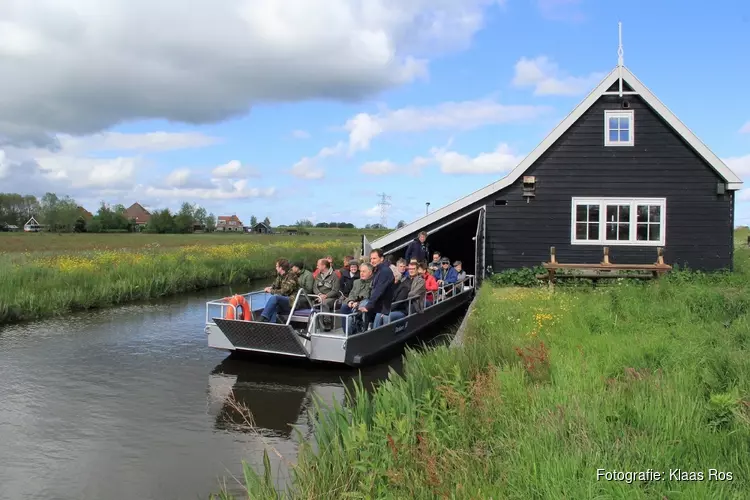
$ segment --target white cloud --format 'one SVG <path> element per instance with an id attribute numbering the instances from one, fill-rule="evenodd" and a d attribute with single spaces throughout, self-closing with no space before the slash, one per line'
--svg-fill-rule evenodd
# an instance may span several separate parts
<path id="1" fill-rule="evenodd" d="M 551 110 L 546 106 L 522 105 L 505 105 L 488 99 L 470 101 L 454 102 L 445 102 L 432 107 L 410 107 L 394 110 L 384 110 L 377 114 L 360 113 L 348 120 L 344 127 L 349 133 L 349 151 L 367 150 L 375 137 L 387 133 L 420 132 L 430 130 L 469 130 L 489 125 L 515 122 L 537 118 Z"/>
<path id="2" fill-rule="evenodd" d="M 135 150 L 145 152 L 165 151 L 205 147 L 220 143 L 222 139 L 197 132 L 185 132 L 179 133 L 159 131 L 146 133 L 123 133 L 110 131 L 86 136 L 73 136 L 65 134 L 60 134 L 56 137 L 61 148 L 69 152 L 93 152 Z"/>
<path id="3" fill-rule="evenodd" d="M 441 173 L 450 174 L 475 174 L 504 173 L 511 170 L 525 157 L 522 155 L 516 155 L 507 144 L 500 144 L 494 151 L 487 153 L 481 153 L 474 157 L 463 155 L 454 151 L 450 151 L 445 148 L 435 148 L 431 151 L 434 161 L 439 165 Z"/>
<path id="4" fill-rule="evenodd" d="M 362 212 L 363 217 L 364 216 L 370 218 L 380 217 L 381 215 L 381 207 L 377 205 L 374 206 Z"/>
<path id="5" fill-rule="evenodd" d="M 254 168 L 243 165 L 239 160 L 232 160 L 227 163 L 216 167 L 212 171 L 212 176 L 219 178 L 235 178 L 254 177 L 258 177 L 259 173 Z"/>
<path id="6" fill-rule="evenodd" d="M 540 11 L 544 17 L 551 20 L 579 22 L 584 20 L 585 16 L 579 7 L 583 0 L 537 0 L 537 4 Z"/>
<path id="7" fill-rule="evenodd" d="M 289 172 L 293 176 L 304 179 L 321 179 L 325 177 L 325 171 L 319 165 L 320 159 L 342 155 L 346 147 L 344 143 L 340 141 L 336 145 L 328 147 L 323 147 L 314 157 L 304 157 L 292 166 Z"/>
<path id="8" fill-rule="evenodd" d="M 575 77 L 566 75 L 559 69 L 558 65 L 545 56 L 540 56 L 533 59 L 522 58 L 515 64 L 515 72 L 512 84 L 517 87 L 534 87 L 534 95 L 560 95 L 573 96 L 587 93 L 600 82 L 606 73 L 595 72 L 583 77 Z"/>
<path id="9" fill-rule="evenodd" d="M 308 139 L 311 137 L 310 133 L 304 130 L 294 130 L 292 133 L 292 137 L 296 139 Z"/>
<path id="10" fill-rule="evenodd" d="M 739 132 L 742 133 L 746 133 L 750 134 L 750 121 L 746 122 L 741 128 Z"/>
<path id="11" fill-rule="evenodd" d="M 306 0 L 221 0 L 192 3 L 189 8 L 176 0 L 100 0 L 70 0 L 63 2 L 13 2 L 13 9 L 4 9 L 0 29 L 0 74 L 14 77 L 0 79 L 0 134 L 5 144 L 50 143 L 49 133 L 90 134 L 130 120 L 156 119 L 192 123 L 209 123 L 244 114 L 258 102 L 299 101 L 309 99 L 357 100 L 426 75 L 428 58 L 468 46 L 474 34 L 482 28 L 486 9 L 498 0 L 340 0 L 319 3 Z"/>
<path id="12" fill-rule="evenodd" d="M 136 192 L 140 192 L 147 197 L 163 199 L 166 198 L 192 202 L 197 199 L 210 200 L 234 200 L 256 198 L 266 198 L 274 196 L 276 189 L 272 187 L 266 188 L 249 187 L 246 180 L 242 179 L 231 183 L 227 185 L 217 185 L 212 188 L 162 188 L 150 186 L 139 186 Z"/>
<path id="13" fill-rule="evenodd" d="M 386 161 L 376 161 L 368 162 L 364 164 L 359 168 L 362 173 L 374 175 L 383 175 L 390 174 L 396 172 L 398 166 L 394 163 L 390 161 L 384 160 Z"/>
<path id="14" fill-rule="evenodd" d="M 722 161 L 733 171 L 740 177 L 744 177 L 750 175 L 750 154 L 744 156 L 738 157 L 733 157 L 723 158 Z"/>

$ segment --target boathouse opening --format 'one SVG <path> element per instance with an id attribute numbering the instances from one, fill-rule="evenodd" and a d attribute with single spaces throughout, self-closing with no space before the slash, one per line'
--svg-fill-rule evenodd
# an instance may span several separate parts
<path id="1" fill-rule="evenodd" d="M 457 260 L 461 260 L 463 270 L 468 274 L 476 275 L 477 268 L 483 266 L 484 256 L 484 210 L 480 209 L 447 221 L 435 229 L 428 232 L 427 241 L 428 247 L 431 253 L 430 260 L 433 252 L 438 251 L 441 255 L 450 258 L 451 264 Z M 393 255 L 394 263 L 398 258 L 405 257 L 406 245 L 418 236 L 417 231 L 407 242 L 392 250 L 385 250 L 386 255 Z"/>

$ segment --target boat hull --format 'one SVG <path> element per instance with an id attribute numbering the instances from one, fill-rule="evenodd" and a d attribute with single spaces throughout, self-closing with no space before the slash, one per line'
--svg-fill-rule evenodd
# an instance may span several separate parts
<path id="1" fill-rule="evenodd" d="M 430 307 L 422 314 L 414 314 L 374 329 L 348 336 L 333 333 L 314 333 L 310 335 L 302 335 L 291 325 L 229 319 L 213 318 L 213 323 L 206 326 L 209 347 L 235 352 L 248 352 L 287 357 L 304 358 L 311 360 L 344 364 L 353 367 L 361 366 L 375 360 L 378 356 L 406 342 L 428 327 L 435 324 L 453 312 L 468 304 L 474 294 L 474 289 L 467 289 L 452 297 L 437 303 Z"/>

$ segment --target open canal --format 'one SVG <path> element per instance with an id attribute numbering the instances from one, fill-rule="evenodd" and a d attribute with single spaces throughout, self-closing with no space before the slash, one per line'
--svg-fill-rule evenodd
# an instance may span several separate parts
<path id="1" fill-rule="evenodd" d="M 178 297 L 77 314 L 51 320 L 0 327 L 0 499 L 204 499 L 219 490 L 219 481 L 225 478 L 228 489 L 241 494 L 242 488 L 232 476 L 241 479 L 243 458 L 262 471 L 262 450 L 267 447 L 276 478 L 283 483 L 288 476 L 287 462 L 296 462 L 297 428 L 307 440 L 312 436 L 312 422 L 308 415 L 314 393 L 327 401 L 344 401 L 345 387 L 359 372 L 353 369 L 227 358 L 227 353 L 207 348 L 204 330 L 206 300 L 263 287 L 262 283 L 247 287 L 223 288 Z M 401 349 L 390 360 L 360 370 L 367 384 L 387 377 L 389 365 L 400 371 Z M 447 341 L 461 319 L 461 311 L 438 329 L 423 333 L 419 341 L 438 343 Z M 238 404 L 251 410 L 255 429 L 251 429 L 233 407 Z"/>

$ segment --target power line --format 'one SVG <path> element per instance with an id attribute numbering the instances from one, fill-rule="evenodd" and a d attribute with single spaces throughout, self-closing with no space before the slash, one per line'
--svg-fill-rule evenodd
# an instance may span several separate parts
<path id="1" fill-rule="evenodd" d="M 381 221 L 380 222 L 383 227 L 387 227 L 387 213 L 388 207 L 392 205 L 389 201 L 392 197 L 384 193 L 382 193 L 377 195 L 380 200 L 378 204 L 380 208 Z"/>

